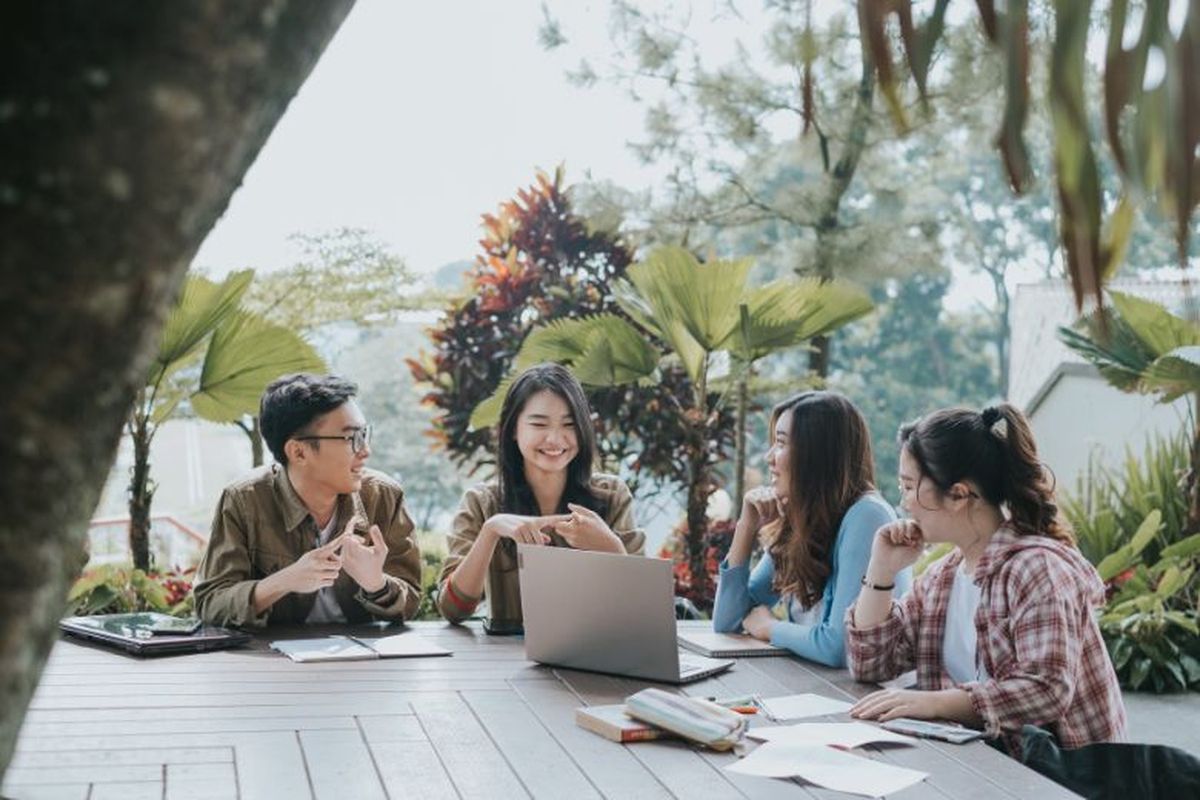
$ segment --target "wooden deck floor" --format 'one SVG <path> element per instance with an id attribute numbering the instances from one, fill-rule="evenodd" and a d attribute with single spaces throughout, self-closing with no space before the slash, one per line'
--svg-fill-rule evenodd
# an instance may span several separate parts
<path id="1" fill-rule="evenodd" d="M 413 631 L 455 651 L 451 658 L 296 664 L 265 648 L 270 634 L 248 649 L 141 661 L 68 640 L 57 643 L 27 717 L 2 792 L 6 798 L 87 800 L 159 798 L 525 798 L 821 798 L 850 796 L 792 782 L 738 776 L 721 769 L 736 757 L 663 741 L 620 746 L 574 725 L 573 712 L 580 705 L 615 703 L 650 683 L 545 667 L 525 661 L 521 638 L 485 636 L 477 626 L 454 627 L 441 623 L 417 623 Z M 929 772 L 930 778 L 894 797 L 1048 800 L 1072 795 L 983 744 L 956 745 L 922 742 L 913 748 L 864 750 L 872 757 Z M 680 689 L 698 695 L 817 693 L 849 699 L 868 691 L 845 674 L 790 658 L 743 659 L 726 674 Z"/>

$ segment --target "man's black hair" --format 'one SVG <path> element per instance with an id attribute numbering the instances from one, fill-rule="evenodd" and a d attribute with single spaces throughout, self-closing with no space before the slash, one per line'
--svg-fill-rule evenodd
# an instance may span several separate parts
<path id="1" fill-rule="evenodd" d="M 288 464 L 284 444 L 299 433 L 304 432 L 315 419 L 336 409 L 350 400 L 357 394 L 357 384 L 333 375 L 322 376 L 303 373 L 282 376 L 267 386 L 261 399 L 259 416 L 261 434 L 275 459 L 282 465 Z"/>

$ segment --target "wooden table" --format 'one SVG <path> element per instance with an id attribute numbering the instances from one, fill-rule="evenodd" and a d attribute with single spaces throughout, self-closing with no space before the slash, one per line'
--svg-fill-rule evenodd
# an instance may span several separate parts
<path id="1" fill-rule="evenodd" d="M 65 639 L 56 645 L 28 714 L 2 792 L 5 797 L 139 800 L 143 798 L 522 798 L 802 798 L 853 797 L 794 782 L 741 776 L 722 770 L 737 757 L 664 741 L 619 745 L 574 725 L 573 712 L 580 705 L 615 703 L 651 683 L 539 666 L 525 660 L 520 637 L 488 637 L 475 623 L 459 628 L 441 623 L 414 623 L 411 631 L 455 651 L 453 657 L 296 665 L 265 646 L 278 632 L 240 650 L 141 660 Z M 984 744 L 953 745 L 923 741 L 911 748 L 863 749 L 868 756 L 930 773 L 928 779 L 894 797 L 1046 800 L 1074 796 Z M 869 691 L 846 674 L 789 657 L 743 659 L 726 674 L 680 689 L 694 695 L 817 693 L 848 699 Z"/>

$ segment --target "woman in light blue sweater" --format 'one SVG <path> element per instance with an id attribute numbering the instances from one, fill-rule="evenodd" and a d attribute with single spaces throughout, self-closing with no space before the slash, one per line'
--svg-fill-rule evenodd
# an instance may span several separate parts
<path id="1" fill-rule="evenodd" d="M 844 618 L 846 609 L 855 601 L 864 578 L 876 530 L 897 518 L 893 508 L 876 492 L 870 435 L 861 413 L 846 397 L 832 392 L 809 390 L 784 401 L 773 409 L 770 429 L 771 447 L 766 457 L 772 481 L 746 494 L 728 555 L 722 563 L 713 615 L 714 629 L 719 632 L 744 632 L 808 659 L 839 668 L 846 665 Z M 764 555 L 751 573 L 749 561 L 755 536 L 763 541 Z M 907 590 L 912 578 L 907 570 L 896 577 L 897 596 Z M 778 620 L 771 611 L 783 601 L 788 620 Z"/>

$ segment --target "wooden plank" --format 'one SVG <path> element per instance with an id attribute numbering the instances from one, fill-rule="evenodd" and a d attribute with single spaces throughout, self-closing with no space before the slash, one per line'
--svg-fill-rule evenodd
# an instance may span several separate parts
<path id="1" fill-rule="evenodd" d="M 0 795 L 6 798 L 14 798 L 14 800 L 88 800 L 91 787 L 89 783 L 31 785 L 13 783 L 7 780 L 0 789 Z M 157 783 L 160 793 L 157 797 L 161 797 L 161 783 Z"/>
<path id="2" fill-rule="evenodd" d="M 262 707 L 279 706 L 341 708 L 352 714 L 374 710 L 390 713 L 397 709 L 407 708 L 410 700 L 423 692 L 342 692 L 340 688 L 336 695 L 329 693 L 326 685 L 326 691 L 317 698 L 308 693 L 283 693 L 273 694 L 251 693 L 185 696 L 145 696 L 134 694 L 100 697 L 90 697 L 59 693 L 32 699 L 32 707 L 38 709 L 101 709 L 109 708 L 170 709 L 181 707 L 204 708 L 222 708 L 256 706 Z M 431 690 L 427 693 L 436 693 L 445 690 Z"/>
<path id="3" fill-rule="evenodd" d="M 135 691 L 139 698 L 161 702 L 190 702 L 192 697 L 207 698 L 224 695 L 261 697 L 264 702 L 272 702 L 276 696 L 294 697 L 302 693 L 310 697 L 328 694 L 331 681 L 308 678 L 302 680 L 294 678 L 275 682 L 224 682 L 179 680 L 171 683 L 150 683 L 121 689 Z M 398 680 L 356 680 L 339 682 L 337 696 L 355 696 L 363 694 L 399 692 L 410 693 L 432 691 L 438 692 L 477 689 L 505 690 L 507 686 L 505 680 L 491 677 L 420 674 L 412 674 Z M 105 682 L 88 686 L 48 687 L 46 693 L 56 697 L 67 695 L 87 705 L 98 699 L 111 698 L 115 688 Z"/>
<path id="4" fill-rule="evenodd" d="M 357 728 L 352 731 L 315 731 L 298 733 L 314 796 L 317 800 L 348 797 L 370 800 L 377 798 L 387 798 L 371 753 Z"/>
<path id="5" fill-rule="evenodd" d="M 170 719 L 153 719 L 144 721 L 128 720 L 101 722 L 62 722 L 25 724 L 21 734 L 22 740 L 48 737 L 117 735 L 124 734 L 160 734 L 168 737 L 180 732 L 191 733 L 216 733 L 354 729 L 353 717 L 348 715 L 316 717 L 288 716 L 262 716 L 262 709 L 257 709 L 259 717 L 196 719 L 181 721 Z"/>
<path id="6" fill-rule="evenodd" d="M 412 706 L 428 738 L 459 793 L 465 798 L 527 797 L 529 793 L 488 734 L 461 698 L 455 694 L 424 695 L 412 701 Z"/>
<path id="7" fill-rule="evenodd" d="M 380 743 L 419 742 L 428 742 L 420 723 L 414 715 L 361 715 L 356 718 L 356 722 L 368 744 Z"/>
<path id="8" fill-rule="evenodd" d="M 153 781 L 162 779 L 162 764 L 124 765 L 100 765 L 78 766 L 10 768 L 6 775 L 6 780 L 13 784 L 30 785 L 87 783 L 95 783 L 121 781 Z"/>
<path id="9" fill-rule="evenodd" d="M 162 780 L 155 782 L 140 782 L 106 783 L 92 785 L 88 800 L 162 800 L 164 793 Z"/>
<path id="10" fill-rule="evenodd" d="M 671 796 L 664 785 L 634 756 L 634 750 L 647 744 L 621 745 L 607 740 L 574 724 L 574 709 L 586 704 L 566 686 L 537 683 L 514 684 L 514 688 L 560 745 L 567 751 L 592 784 L 606 797 L 615 798 L 635 797 L 640 798 L 663 798 Z"/>
<path id="11" fill-rule="evenodd" d="M 300 744 L 296 732 L 275 732 L 271 733 L 237 734 L 234 740 L 238 786 L 242 800 L 262 800 L 312 798 L 312 793 Z"/>
<path id="12" fill-rule="evenodd" d="M 237 800 L 238 796 L 236 776 L 233 764 L 175 764 L 166 766 L 165 789 L 164 796 L 166 800 Z"/>
<path id="13" fill-rule="evenodd" d="M 30 710 L 25 717 L 27 723 L 36 724 L 91 721 L 102 722 L 125 722 L 146 720 L 146 714 L 139 709 L 116 708 L 112 709 L 54 709 Z M 208 708 L 201 707 L 172 709 L 171 718 L 180 721 L 179 729 L 187 729 L 193 722 L 201 720 L 227 720 L 264 717 L 264 710 L 256 706 Z M 316 720 L 325 717 L 349 718 L 353 715 L 335 704 L 315 706 L 310 704 L 294 711 L 289 709 L 278 709 L 273 712 L 278 719 Z M 387 711 L 390 714 L 411 714 L 410 707 Z"/>
<path id="14" fill-rule="evenodd" d="M 150 748 L 130 750 L 108 748 L 49 753 L 33 753 L 21 751 L 16 753 L 9 768 L 66 767 L 97 765 L 152 765 L 206 763 L 233 763 L 233 753 L 230 747 L 214 746 L 201 748 Z"/>
<path id="15" fill-rule="evenodd" d="M 557 798 L 568 797 L 577 800 L 600 797 L 598 791 L 525 703 L 514 691 L 500 692 L 462 692 L 463 698 L 533 797 Z"/>
<path id="16" fill-rule="evenodd" d="M 420 798 L 424 800 L 437 800 L 459 798 L 460 796 L 432 745 L 426 741 L 392 742 L 367 742 L 384 786 L 391 798 Z"/>

